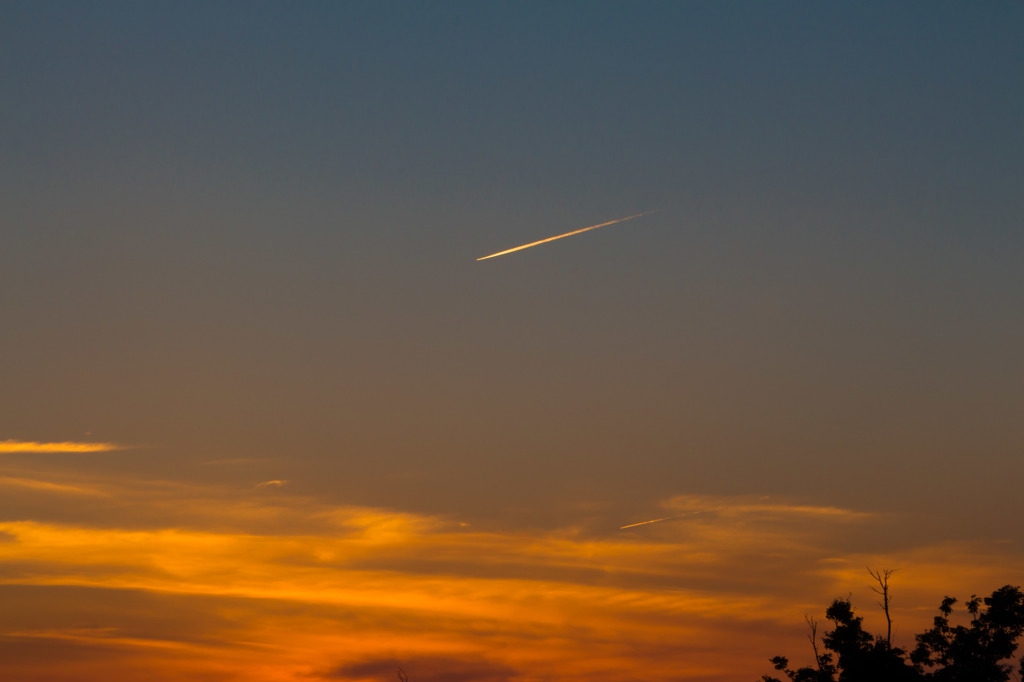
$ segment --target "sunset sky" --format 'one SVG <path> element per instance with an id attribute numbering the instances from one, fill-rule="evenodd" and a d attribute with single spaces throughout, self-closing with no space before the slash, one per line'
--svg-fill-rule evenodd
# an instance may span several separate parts
<path id="1" fill-rule="evenodd" d="M 832 598 L 849 596 L 871 630 L 885 629 L 865 567 L 892 568 L 896 643 L 910 646 L 946 593 L 965 598 L 1024 580 L 1024 3 L 566 2 L 10 2 L 0 8 L 0 678 L 17 682 L 126 680 L 236 682 L 394 681 L 401 667 L 413 682 L 754 682 L 777 653 L 810 664 L 804 614 L 821 619 Z M 648 214 L 483 261 L 489 254 L 642 213 Z"/>

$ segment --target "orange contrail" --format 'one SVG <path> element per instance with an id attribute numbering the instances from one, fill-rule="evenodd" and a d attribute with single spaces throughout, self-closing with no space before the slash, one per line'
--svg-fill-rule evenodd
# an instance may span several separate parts
<path id="1" fill-rule="evenodd" d="M 556 236 L 551 237 L 509 249 L 483 257 L 475 260 L 479 261 L 503 255 L 535 246 L 566 237 L 578 234 L 601 227 L 629 220 L 657 212 L 661 209 L 656 209 L 603 223 L 583 228 Z"/>
<path id="2" fill-rule="evenodd" d="M 621 530 L 643 525 L 655 523 L 672 519 L 678 517 L 672 516 L 652 520 L 644 521 L 623 526 L 619 528 Z"/>
<path id="3" fill-rule="evenodd" d="M 625 525 L 620 527 L 619 530 L 626 529 L 638 526 L 650 524 L 696 515 L 702 513 L 694 511 L 656 519 Z"/>

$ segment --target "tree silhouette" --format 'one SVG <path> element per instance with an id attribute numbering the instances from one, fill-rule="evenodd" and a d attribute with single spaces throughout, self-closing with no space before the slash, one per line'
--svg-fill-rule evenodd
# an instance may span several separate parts
<path id="1" fill-rule="evenodd" d="M 872 570 L 869 566 L 866 570 L 878 584 L 878 588 L 872 586 L 871 589 L 882 597 L 882 601 L 877 604 L 882 608 L 886 618 L 887 624 L 886 642 L 887 646 L 891 646 L 892 632 L 892 620 L 890 612 L 890 602 L 889 579 L 895 571 L 895 569 Z"/>
<path id="2" fill-rule="evenodd" d="M 793 682 L 1008 682 L 1012 669 L 1010 663 L 1024 629 L 1024 595 L 1019 588 L 1008 585 L 1000 588 L 984 599 L 974 596 L 967 603 L 967 610 L 971 617 L 970 626 L 952 626 L 949 621 L 956 599 L 947 596 L 942 603 L 932 628 L 916 636 L 917 645 L 911 655 L 891 642 L 891 618 L 886 607 L 889 603 L 888 579 L 892 571 L 875 572 L 868 569 L 879 584 L 888 626 L 887 635 L 876 637 L 863 629 L 861 616 L 856 617 L 850 599 L 835 599 L 825 613 L 832 628 L 821 638 L 826 652 L 820 654 L 816 642 L 817 622 L 807 616 L 816 667 L 790 668 L 788 659 L 780 655 L 770 659 L 776 670 Z M 761 682 L 783 682 L 780 678 L 762 675 Z M 1024 675 L 1024 659 L 1019 669 Z"/>
<path id="3" fill-rule="evenodd" d="M 970 626 L 950 626 L 949 619 L 957 599 L 946 596 L 940 607 L 941 615 L 936 617 L 932 628 L 916 637 L 918 645 L 910 657 L 919 667 L 931 670 L 927 679 L 945 682 L 1005 682 L 1010 679 L 1011 666 L 1004 662 L 1014 655 L 1018 639 L 1024 631 L 1024 596 L 1018 588 L 1007 585 L 997 590 L 983 600 L 973 595 L 967 603 L 967 611 L 972 617 Z M 1021 664 L 1024 673 L 1024 660 Z"/>

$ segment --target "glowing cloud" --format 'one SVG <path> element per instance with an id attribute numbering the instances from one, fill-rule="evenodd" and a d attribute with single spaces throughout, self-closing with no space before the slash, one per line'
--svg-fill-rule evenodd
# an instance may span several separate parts
<path id="1" fill-rule="evenodd" d="M 821 518 L 839 521 L 862 521 L 875 518 L 876 513 L 825 506 L 796 505 L 774 500 L 768 497 L 741 497 L 727 498 L 697 495 L 682 495 L 671 498 L 662 504 L 663 509 L 682 512 L 668 518 L 699 513 L 711 513 L 726 517 L 763 519 L 788 517 Z"/>
<path id="2" fill-rule="evenodd" d="M 112 443 L 90 442 L 73 442 L 69 441 L 59 442 L 45 442 L 10 440 L 2 440 L 0 444 L 0 454 L 13 453 L 77 453 L 102 452 L 123 449 L 123 447 Z"/>
<path id="3" fill-rule="evenodd" d="M 1024 554 L 1014 546 L 984 541 L 895 547 L 863 540 L 883 525 L 907 520 L 854 510 L 752 496 L 681 495 L 661 502 L 665 516 L 628 526 L 651 524 L 650 532 L 590 534 L 574 526 L 552 529 L 474 529 L 453 518 L 382 508 L 337 505 L 287 493 L 253 496 L 251 488 L 89 475 L 47 481 L 48 472 L 19 471 L 17 476 L 0 477 L 0 486 L 20 488 L 19 496 L 94 488 L 102 494 L 72 500 L 73 506 L 39 505 L 45 518 L 33 518 L 17 500 L 18 520 L 0 516 L 0 595 L 6 602 L 0 618 L 0 648 L 8 678 L 26 679 L 46 673 L 53 679 L 247 680 L 265 682 L 303 679 L 367 682 L 403 666 L 414 680 L 505 682 L 517 679 L 556 679 L 566 682 L 623 682 L 641 677 L 652 682 L 753 679 L 764 670 L 767 655 L 800 646 L 802 615 L 827 604 L 832 595 L 856 593 L 873 604 L 863 569 L 867 565 L 893 566 L 909 577 L 896 613 L 903 634 L 926 627 L 944 592 L 987 591 L 1024 571 Z M 858 553 L 845 551 L 841 536 L 850 530 L 857 537 Z M 866 627 L 877 631 L 880 615 L 865 608 Z M 737 631 L 746 638 L 743 652 L 735 649 Z M 685 516 L 686 523 L 658 523 Z"/>
<path id="4" fill-rule="evenodd" d="M 279 488 L 283 486 L 289 482 L 285 480 L 269 480 L 258 483 L 253 487 L 257 489 L 262 488 L 272 487 Z"/>
<path id="5" fill-rule="evenodd" d="M 17 477 L 0 477 L 0 486 L 12 486 L 45 492 L 87 495 L 102 495 L 103 493 L 94 489 L 79 486 L 67 485 L 29 478 Z"/>
<path id="6" fill-rule="evenodd" d="M 657 209 L 598 224 L 544 239 L 509 249 L 476 259 L 478 261 L 484 260 L 529 248 L 538 245 L 578 234 L 605 226 L 626 221 L 646 215 L 658 212 L 661 209 Z"/>

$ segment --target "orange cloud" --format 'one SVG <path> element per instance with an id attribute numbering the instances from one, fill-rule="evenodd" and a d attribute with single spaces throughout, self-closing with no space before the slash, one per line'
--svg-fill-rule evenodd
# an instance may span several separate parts
<path id="1" fill-rule="evenodd" d="M 712 513 L 737 518 L 746 518 L 755 517 L 759 519 L 789 516 L 817 517 L 838 520 L 857 521 L 878 518 L 876 513 L 825 506 L 816 506 L 793 504 L 775 500 L 768 496 L 719 497 L 703 495 L 682 495 L 671 498 L 663 504 L 663 508 L 691 514 Z"/>
<path id="2" fill-rule="evenodd" d="M 11 486 L 25 488 L 38 491 L 54 493 L 85 495 L 102 495 L 102 492 L 91 488 L 74 485 L 67 485 L 41 480 L 31 478 L 13 477 L 0 477 L 0 486 Z"/>
<path id="3" fill-rule="evenodd" d="M 17 453 L 78 453 L 101 452 L 121 449 L 125 447 L 111 443 L 87 442 L 73 442 L 69 441 L 59 442 L 44 442 L 13 440 L 0 440 L 0 454 Z"/>
<path id="4" fill-rule="evenodd" d="M 504 682 L 553 679 L 594 682 L 758 679 L 771 655 L 803 651 L 803 613 L 821 613 L 833 596 L 858 593 L 870 627 L 874 599 L 864 565 L 900 568 L 895 584 L 897 632 L 905 635 L 926 626 L 944 590 L 964 585 L 979 593 L 1007 570 L 1024 570 L 1024 559 L 1009 546 L 978 544 L 907 548 L 902 552 L 836 551 L 836 537 L 894 521 L 854 510 L 744 497 L 677 496 L 661 506 L 688 516 L 677 521 L 596 536 L 571 528 L 552 530 L 472 530 L 450 518 L 384 509 L 330 505 L 295 495 L 254 496 L 243 488 L 202 486 L 171 482 L 88 479 L 88 486 L 107 494 L 83 499 L 97 519 L 0 521 L 0 595 L 6 607 L 0 618 L 0 656 L 17 670 L 76 680 L 138 677 L 145 663 L 156 672 L 147 679 L 348 680 L 377 680 L 388 667 L 401 665 L 416 680 L 489 679 Z M 87 487 L 70 477 L 52 485 Z M 25 493 L 48 493 L 44 484 Z M 27 646 L 35 656 L 17 658 Z"/>

